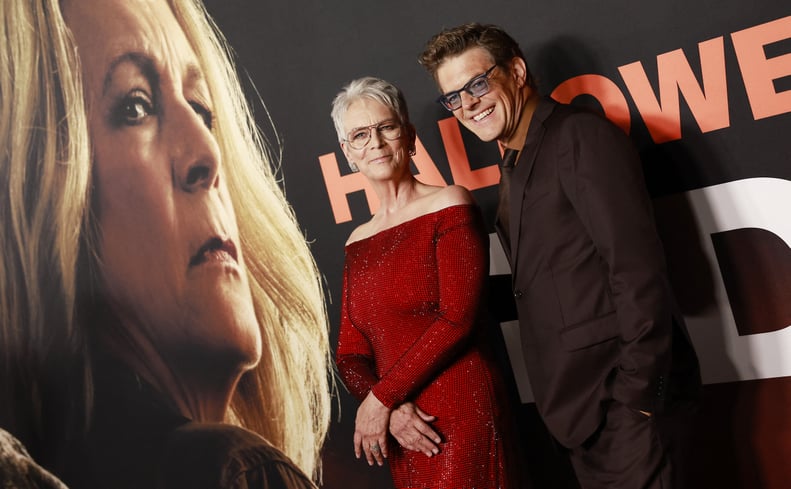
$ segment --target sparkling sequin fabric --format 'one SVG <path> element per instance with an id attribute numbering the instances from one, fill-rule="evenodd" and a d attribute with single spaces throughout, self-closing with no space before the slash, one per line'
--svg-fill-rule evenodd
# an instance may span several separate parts
<path id="1" fill-rule="evenodd" d="M 487 238 L 476 206 L 458 205 L 422 216 L 348 245 L 346 249 L 341 325 L 336 359 L 342 379 L 353 395 L 361 401 L 370 391 L 387 406 L 393 408 L 406 401 L 413 401 L 422 409 L 438 418 L 432 425 L 443 438 L 438 455 L 430 458 L 421 453 L 404 450 L 391 436 L 389 442 L 389 464 L 396 488 L 514 488 L 506 473 L 511 430 L 506 424 L 502 385 L 486 342 L 486 332 L 478 318 L 488 272 Z"/>

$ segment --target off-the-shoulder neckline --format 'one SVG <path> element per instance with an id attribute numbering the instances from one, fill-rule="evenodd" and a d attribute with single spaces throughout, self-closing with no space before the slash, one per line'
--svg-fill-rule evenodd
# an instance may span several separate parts
<path id="1" fill-rule="evenodd" d="M 429 212 L 401 222 L 390 227 L 381 230 L 374 234 L 359 239 L 346 244 L 345 247 L 349 247 L 356 244 L 367 241 L 384 234 L 385 233 L 391 232 L 399 228 L 431 216 L 435 216 L 440 213 L 453 209 L 473 207 L 476 205 L 472 203 L 466 203 L 462 204 L 454 204 Z"/>

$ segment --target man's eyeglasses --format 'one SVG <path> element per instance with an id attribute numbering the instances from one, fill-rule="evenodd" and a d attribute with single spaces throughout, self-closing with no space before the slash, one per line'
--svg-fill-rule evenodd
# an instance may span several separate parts
<path id="1" fill-rule="evenodd" d="M 367 126 L 356 128 L 349 132 L 344 140 L 352 148 L 358 150 L 362 149 L 367 146 L 371 138 L 372 130 L 376 130 L 380 136 L 387 140 L 397 140 L 401 135 L 401 124 L 397 122 L 388 120 Z"/>
<path id="2" fill-rule="evenodd" d="M 462 105 L 461 91 L 465 91 L 474 97 L 480 97 L 489 92 L 490 88 L 488 80 L 489 75 L 498 65 L 494 65 L 482 74 L 475 77 L 468 81 L 461 89 L 449 92 L 438 97 L 437 102 L 441 103 L 446 109 L 452 112 L 460 108 Z"/>

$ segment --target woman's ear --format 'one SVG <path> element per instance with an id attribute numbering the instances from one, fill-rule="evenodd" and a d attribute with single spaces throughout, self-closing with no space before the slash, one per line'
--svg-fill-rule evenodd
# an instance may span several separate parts
<path id="1" fill-rule="evenodd" d="M 350 168 L 353 172 L 357 172 L 360 170 L 359 169 L 356 164 L 352 159 L 346 146 L 346 142 L 339 142 L 340 146 L 347 160 L 348 164 Z"/>
<path id="2" fill-rule="evenodd" d="M 413 124 L 410 123 L 408 126 L 408 152 L 410 156 L 414 156 L 416 153 L 416 129 Z"/>

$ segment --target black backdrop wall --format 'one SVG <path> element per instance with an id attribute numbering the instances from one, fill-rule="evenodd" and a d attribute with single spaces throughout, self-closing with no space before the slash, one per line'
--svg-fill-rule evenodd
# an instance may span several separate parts
<path id="1" fill-rule="evenodd" d="M 495 203 L 497 149 L 467 134 L 435 103 L 436 87 L 416 60 L 425 42 L 441 28 L 472 21 L 500 24 L 520 42 L 543 94 L 599 108 L 631 135 L 641 152 L 669 262 L 672 279 L 700 356 L 706 390 L 698 437 L 697 475 L 700 488 L 787 488 L 791 470 L 785 462 L 791 454 L 791 342 L 791 221 L 787 218 L 791 202 L 791 7 L 786 0 L 762 0 L 748 5 L 737 0 L 673 0 L 642 2 L 621 0 L 536 2 L 448 0 L 429 2 L 397 2 L 294 0 L 283 2 L 209 0 L 206 5 L 235 50 L 261 125 L 271 140 L 280 139 L 284 185 L 327 282 L 333 343 L 337 333 L 343 245 L 352 228 L 371 217 L 371 205 L 360 181 L 348 172 L 329 117 L 330 102 L 342 85 L 358 76 L 375 75 L 396 83 L 405 92 L 421 145 L 415 160 L 416 169 L 425 180 L 468 185 L 487 213 Z M 342 388 L 325 457 L 325 488 L 390 488 L 389 472 L 353 459 L 351 438 L 356 404 Z M 572 488 L 560 451 L 555 450 L 534 413 L 528 383 L 517 357 L 512 356 L 514 388 L 523 401 L 523 438 L 538 487 Z M 512 344 L 518 327 L 511 320 L 502 324 L 505 346 Z M 508 273 L 493 248 L 493 274 Z"/>

